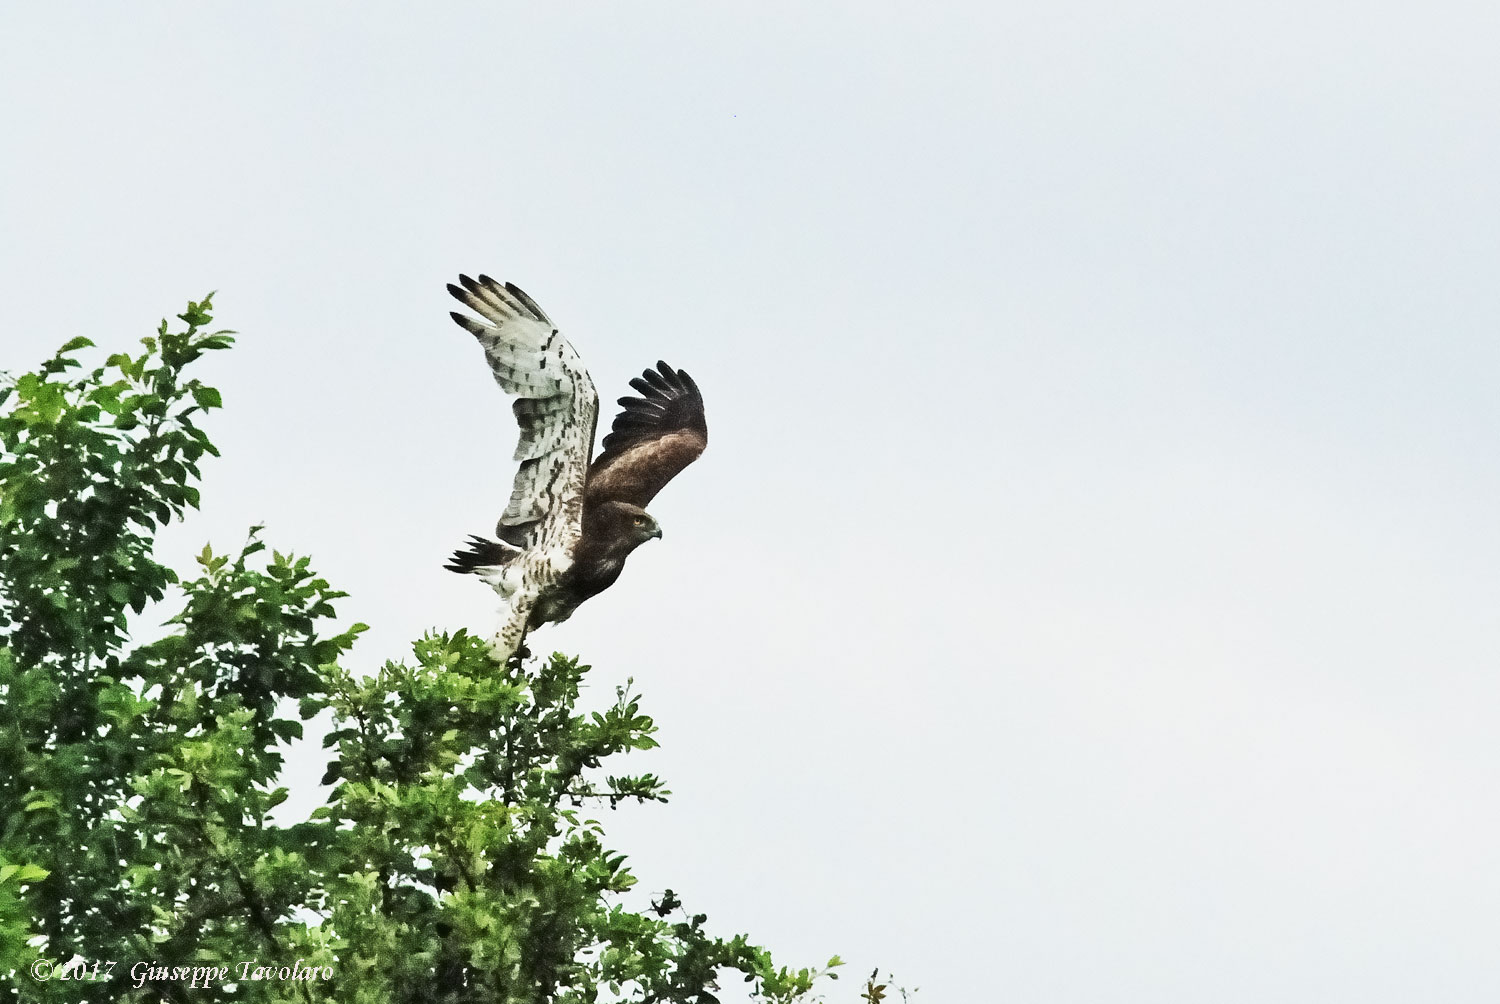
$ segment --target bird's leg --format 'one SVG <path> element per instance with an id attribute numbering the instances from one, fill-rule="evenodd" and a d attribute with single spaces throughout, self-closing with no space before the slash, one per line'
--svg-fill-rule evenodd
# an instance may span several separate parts
<path id="1" fill-rule="evenodd" d="M 522 649 L 530 612 L 530 602 L 521 600 L 520 596 L 515 596 L 507 606 L 505 618 L 499 630 L 490 642 L 490 656 L 503 666 Z"/>

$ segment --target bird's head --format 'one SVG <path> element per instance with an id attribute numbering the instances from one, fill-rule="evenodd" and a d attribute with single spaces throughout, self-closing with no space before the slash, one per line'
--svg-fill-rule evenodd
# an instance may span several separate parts
<path id="1" fill-rule="evenodd" d="M 656 520 L 647 513 L 641 511 L 630 515 L 629 520 L 630 532 L 638 544 L 653 538 L 662 539 L 662 531 Z"/>
<path id="2" fill-rule="evenodd" d="M 651 538 L 662 538 L 662 531 L 656 519 L 639 506 L 619 501 L 610 501 L 600 507 L 599 517 L 603 521 L 599 528 L 617 540 L 628 544 L 631 549 Z"/>

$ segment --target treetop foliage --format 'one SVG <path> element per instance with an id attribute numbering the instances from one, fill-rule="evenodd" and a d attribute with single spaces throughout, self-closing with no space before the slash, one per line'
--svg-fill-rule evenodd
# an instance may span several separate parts
<path id="1" fill-rule="evenodd" d="M 816 980 L 834 969 L 784 969 L 742 936 L 719 938 L 669 890 L 653 898 L 638 891 L 624 856 L 606 847 L 597 809 L 666 799 L 661 779 L 612 767 L 621 755 L 655 746 L 655 726 L 629 683 L 598 710 L 579 706 L 588 666 L 562 656 L 494 663 L 484 642 L 460 629 L 416 641 L 410 657 L 360 676 L 342 663 L 364 625 L 335 626 L 336 591 L 301 558 L 266 548 L 260 527 L 223 554 L 206 545 L 186 576 L 158 562 L 155 533 L 199 504 L 200 461 L 218 453 L 198 422 L 221 405 L 220 392 L 185 374 L 204 354 L 230 347 L 232 333 L 212 330 L 209 296 L 127 352 L 86 371 L 77 357 L 94 343 L 75 337 L 38 368 L 0 386 L 0 765 L 0 1001 L 162 1000 L 547 1002 L 714 1001 L 718 981 L 736 973 L 763 1002 L 808 1000 Z M 315 715 L 329 720 L 326 804 L 290 823 L 273 812 L 287 797 L 286 747 Z M 135 641 L 131 618 L 159 610 L 174 611 L 157 641 Z"/>

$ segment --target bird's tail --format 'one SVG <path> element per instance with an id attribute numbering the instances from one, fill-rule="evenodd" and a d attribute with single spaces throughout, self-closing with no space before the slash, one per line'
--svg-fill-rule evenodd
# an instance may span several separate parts
<path id="1" fill-rule="evenodd" d="M 449 563 L 444 566 L 448 570 L 462 574 L 474 573 L 481 569 L 503 566 L 522 553 L 521 549 L 504 542 L 490 540 L 477 536 L 471 536 L 466 548 L 455 551 Z"/>

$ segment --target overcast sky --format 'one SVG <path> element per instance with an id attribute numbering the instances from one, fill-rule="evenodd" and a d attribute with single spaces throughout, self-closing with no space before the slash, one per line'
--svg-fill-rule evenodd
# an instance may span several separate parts
<path id="1" fill-rule="evenodd" d="M 856 979 L 876 964 L 940 1002 L 1490 1002 L 1500 998 L 1500 522 L 1500 201 L 1500 9 L 1491 4 L 1067 3 L 968 6 L 600 4 L 553 14 L 549 5 L 14 3 L 0 11 L 0 369 L 26 369 L 78 333 L 119 350 L 210 289 L 239 347 L 202 365 L 227 402 L 208 428 L 224 452 L 207 470 L 203 513 L 168 536 L 168 554 L 232 547 L 254 521 L 349 592 L 339 614 L 372 624 L 352 662 L 368 671 L 430 627 L 494 629 L 496 597 L 439 566 L 464 535 L 489 529 L 508 495 L 516 428 L 473 340 L 450 321 L 444 284 L 464 271 L 516 282 L 540 302 L 582 353 L 607 404 L 658 357 L 690 370 L 707 396 L 710 450 L 652 504 L 666 535 L 636 552 L 618 585 L 533 642 L 586 657 L 598 701 L 633 675 L 665 745 L 632 763 L 667 778 L 674 801 L 605 820 L 647 891 L 670 885 L 721 934 L 744 930 L 790 965 L 849 959 L 832 1000 L 853 1001 Z M 311 785 L 325 757 L 297 759 Z"/>

